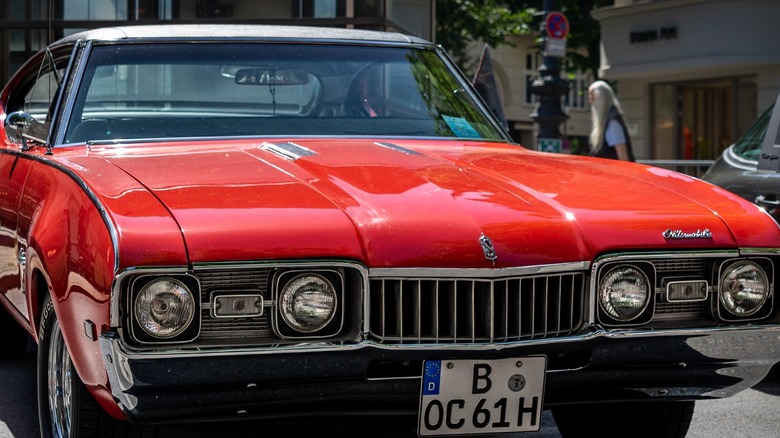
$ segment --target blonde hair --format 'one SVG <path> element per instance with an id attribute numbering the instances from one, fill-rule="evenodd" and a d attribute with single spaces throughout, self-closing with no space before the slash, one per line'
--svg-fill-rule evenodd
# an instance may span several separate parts
<path id="1" fill-rule="evenodd" d="M 597 151 L 600 146 L 608 120 L 608 114 L 613 105 L 619 113 L 622 114 L 622 109 L 610 85 L 603 81 L 599 80 L 594 82 L 589 86 L 588 91 L 592 96 L 591 107 L 591 112 L 592 128 L 590 136 L 590 143 L 592 151 Z"/>

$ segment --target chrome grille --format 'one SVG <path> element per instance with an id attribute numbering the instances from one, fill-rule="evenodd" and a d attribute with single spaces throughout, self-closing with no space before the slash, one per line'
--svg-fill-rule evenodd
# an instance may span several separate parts
<path id="1" fill-rule="evenodd" d="M 660 286 L 662 277 L 681 274 L 698 276 L 704 279 L 708 278 L 707 259 L 699 258 L 678 258 L 674 259 L 669 259 L 651 260 L 656 272 L 657 279 L 656 284 Z M 659 287 L 656 290 L 656 301 L 654 319 L 664 319 L 677 318 L 686 316 L 691 317 L 704 316 L 707 312 L 707 306 L 705 301 L 693 302 L 681 302 L 675 303 L 665 302 L 663 298 L 665 291 Z"/>
<path id="2" fill-rule="evenodd" d="M 673 259 L 653 260 L 652 263 L 658 273 L 689 272 L 693 272 L 703 274 L 705 273 L 707 261 L 704 259 L 682 258 L 680 259 Z"/>
<path id="3" fill-rule="evenodd" d="M 498 342 L 563 336 L 582 328 L 585 312 L 585 273 L 559 274 L 499 279 L 440 279 L 372 278 L 370 298 L 370 337 L 382 343 L 457 343 Z"/>
<path id="4" fill-rule="evenodd" d="M 209 303 L 211 293 L 216 290 L 222 291 L 235 289 L 240 290 L 260 290 L 266 303 L 271 303 L 271 297 L 269 296 L 268 281 L 270 269 L 258 269 L 256 270 L 202 271 L 197 273 L 201 288 L 201 297 L 202 303 Z M 207 306 L 201 313 L 201 327 L 200 338 L 266 337 L 271 334 L 269 325 L 268 306 L 261 317 L 243 318 L 213 318 Z"/>
<path id="5" fill-rule="evenodd" d="M 655 318 L 668 318 L 689 315 L 704 315 L 706 312 L 707 308 L 706 308 L 708 301 L 674 303 L 673 303 L 656 301 L 655 310 Z"/>

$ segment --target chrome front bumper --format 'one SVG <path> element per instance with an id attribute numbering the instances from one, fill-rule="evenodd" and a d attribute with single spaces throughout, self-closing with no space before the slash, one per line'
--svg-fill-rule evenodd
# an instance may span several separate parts
<path id="1" fill-rule="evenodd" d="M 780 359 L 780 324 L 734 328 L 662 331 L 597 331 L 581 336 L 501 344 L 388 346 L 369 342 L 347 345 L 314 344 L 253 350 L 190 351 L 185 349 L 137 353 L 126 349 L 116 334 L 103 333 L 100 342 L 113 396 L 122 410 L 133 421 L 153 423 L 184 421 L 188 419 L 276 418 L 287 416 L 290 412 L 328 415 L 336 411 L 343 415 L 415 414 L 419 400 L 422 361 L 437 359 L 493 359 L 541 354 L 548 356 L 545 405 L 585 402 L 636 400 L 653 398 L 690 399 L 729 397 L 758 383 Z"/>

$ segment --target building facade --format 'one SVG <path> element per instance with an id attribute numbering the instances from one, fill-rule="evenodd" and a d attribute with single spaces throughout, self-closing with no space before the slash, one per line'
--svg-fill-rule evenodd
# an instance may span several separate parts
<path id="1" fill-rule="evenodd" d="M 614 83 L 627 118 L 635 151 L 639 160 L 712 160 L 737 139 L 761 112 L 774 102 L 780 89 L 780 30 L 776 22 L 780 12 L 780 2 L 773 0 L 616 0 L 613 6 L 597 9 L 591 13 L 601 26 L 601 61 L 600 76 Z"/>
<path id="2" fill-rule="evenodd" d="M 543 59 L 537 43 L 538 34 L 510 37 L 510 44 L 506 44 L 490 49 L 496 77 L 510 133 L 516 141 L 530 149 L 538 149 L 537 140 L 537 127 L 531 117 L 536 105 L 536 98 L 531 91 L 531 84 L 539 75 L 539 67 Z M 594 78 L 579 72 L 562 72 L 562 77 L 569 82 L 569 91 L 562 101 L 562 106 L 568 118 L 559 128 L 564 139 L 562 153 L 587 154 L 588 140 L 591 126 L 590 109 L 587 97 L 587 88 Z M 474 45 L 470 51 L 471 57 L 478 58 L 482 49 L 482 45 Z"/>
<path id="3" fill-rule="evenodd" d="M 430 40 L 434 38 L 435 0 L 1 0 L 0 5 L 0 78 L 4 85 L 13 73 L 32 55 L 49 43 L 62 37 L 82 30 L 101 27 L 142 24 L 205 23 L 268 24 L 289 24 L 357 28 L 396 31 L 419 36 Z"/>

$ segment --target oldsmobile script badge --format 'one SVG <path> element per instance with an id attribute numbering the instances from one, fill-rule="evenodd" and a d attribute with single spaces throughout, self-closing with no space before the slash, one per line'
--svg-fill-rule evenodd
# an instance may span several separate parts
<path id="1" fill-rule="evenodd" d="M 699 229 L 694 232 L 685 232 L 681 230 L 676 230 L 668 229 L 662 233 L 663 237 L 668 240 L 695 239 L 712 239 L 713 236 L 709 229 L 705 229 L 703 230 Z"/>

